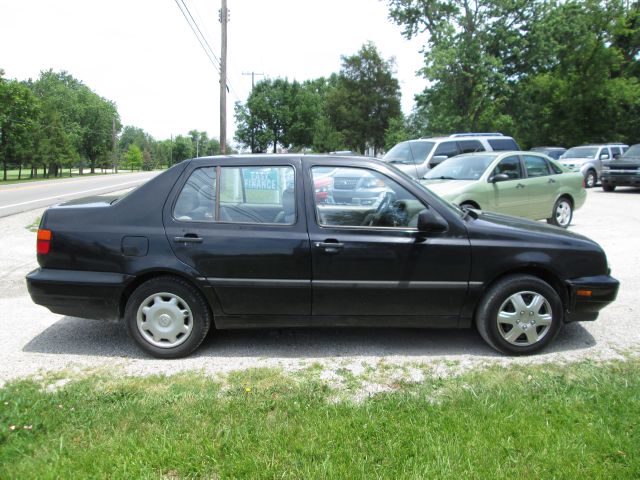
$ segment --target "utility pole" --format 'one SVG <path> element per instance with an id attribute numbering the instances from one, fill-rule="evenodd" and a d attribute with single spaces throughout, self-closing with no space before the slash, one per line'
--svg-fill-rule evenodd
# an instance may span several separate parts
<path id="1" fill-rule="evenodd" d="M 251 121 L 252 125 L 251 126 L 251 132 L 250 143 L 251 153 L 255 153 L 255 142 L 254 133 L 253 122 Z M 264 73 L 260 73 L 252 71 L 250 72 L 243 72 L 242 75 L 251 75 L 252 87 L 252 91 L 253 91 L 255 84 L 255 80 L 254 82 L 255 75 L 264 75 Z"/>
<path id="2" fill-rule="evenodd" d="M 261 76 L 265 74 L 252 71 L 250 72 L 243 72 L 242 75 L 251 75 L 252 85 L 252 91 L 253 89 L 255 84 L 254 81 L 254 76 Z"/>
<path id="3" fill-rule="evenodd" d="M 221 0 L 220 18 L 219 19 L 221 23 L 221 47 L 220 70 L 220 150 L 222 155 L 226 154 L 226 106 L 227 62 L 227 29 L 228 17 L 227 0 Z"/>
<path id="4" fill-rule="evenodd" d="M 117 162 L 116 141 L 116 134 L 115 121 L 115 117 L 112 117 L 112 151 L 113 169 L 112 167 L 113 173 L 118 173 L 117 170 Z"/>

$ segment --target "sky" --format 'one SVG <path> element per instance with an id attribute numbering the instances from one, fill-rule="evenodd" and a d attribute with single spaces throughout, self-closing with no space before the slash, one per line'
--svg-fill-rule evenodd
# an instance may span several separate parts
<path id="1" fill-rule="evenodd" d="M 185 133 L 193 129 L 207 131 L 213 137 L 219 137 L 219 74 L 204 52 L 174 0 L 0 0 L 0 68 L 5 70 L 5 78 L 36 79 L 42 70 L 65 70 L 100 95 L 116 103 L 123 124 L 142 128 L 158 140 Z M 329 75 L 340 70 L 342 55 L 354 55 L 365 42 L 372 40 L 384 58 L 396 57 L 396 74 L 401 86 L 403 112 L 410 113 L 414 102 L 414 96 L 425 88 L 426 82 L 417 72 L 423 65 L 422 46 L 426 38 L 404 39 L 401 28 L 390 21 L 386 2 L 378 0 L 227 0 L 231 18 L 228 27 L 228 50 L 227 139 L 232 140 L 234 132 L 233 104 L 237 101 L 244 102 L 251 90 L 251 76 L 242 74 L 251 71 L 265 74 L 255 80 L 280 77 L 300 81 Z M 184 0 L 218 58 L 221 42 L 218 15 L 221 0 Z"/>

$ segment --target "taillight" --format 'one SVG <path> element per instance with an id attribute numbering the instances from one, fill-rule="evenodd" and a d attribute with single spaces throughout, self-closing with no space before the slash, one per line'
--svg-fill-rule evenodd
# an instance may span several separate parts
<path id="1" fill-rule="evenodd" d="M 37 233 L 37 254 L 48 254 L 50 250 L 50 246 L 52 235 L 51 230 L 39 229 Z"/>

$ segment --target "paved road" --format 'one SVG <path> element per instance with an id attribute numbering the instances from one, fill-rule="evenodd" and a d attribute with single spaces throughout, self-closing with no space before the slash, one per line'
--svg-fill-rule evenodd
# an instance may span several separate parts
<path id="1" fill-rule="evenodd" d="M 141 172 L 135 173 L 110 174 L 43 181 L 26 182 L 0 186 L 0 218 L 29 210 L 51 205 L 65 201 L 86 196 L 102 194 L 134 187 L 149 180 L 159 172 Z"/>

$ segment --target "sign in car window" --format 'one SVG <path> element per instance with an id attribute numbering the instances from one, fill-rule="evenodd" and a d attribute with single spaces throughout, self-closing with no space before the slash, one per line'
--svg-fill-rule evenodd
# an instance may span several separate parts
<path id="1" fill-rule="evenodd" d="M 255 168 L 243 168 L 242 173 L 244 188 L 247 190 L 261 190 L 259 191 L 271 190 L 280 191 L 280 176 L 275 168 L 253 169 Z"/>

